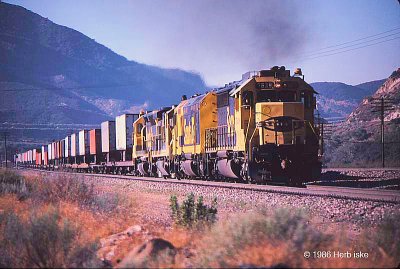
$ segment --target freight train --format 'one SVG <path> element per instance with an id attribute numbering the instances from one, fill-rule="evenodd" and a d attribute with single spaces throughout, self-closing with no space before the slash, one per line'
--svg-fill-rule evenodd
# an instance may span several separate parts
<path id="1" fill-rule="evenodd" d="M 128 174 L 137 176 L 173 178 L 186 178 L 214 180 L 229 180 L 258 183 L 276 182 L 291 185 L 300 185 L 306 180 L 318 178 L 321 172 L 322 144 L 322 129 L 315 116 L 316 104 L 316 93 L 311 86 L 304 81 L 304 77 L 300 68 L 296 69 L 293 75 L 283 67 L 276 66 L 271 69 L 245 73 L 241 80 L 232 82 L 224 86 L 187 98 L 183 96 L 179 104 L 137 114 L 126 114 L 116 117 L 115 121 L 102 122 L 100 129 L 84 130 L 38 148 L 16 155 L 16 161 L 19 165 L 44 169 L 96 173 Z"/>

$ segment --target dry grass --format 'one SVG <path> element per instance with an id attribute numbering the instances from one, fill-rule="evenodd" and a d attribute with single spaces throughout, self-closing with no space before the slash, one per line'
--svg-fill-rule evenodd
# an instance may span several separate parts
<path id="1" fill-rule="evenodd" d="M 11 214 L 25 227 L 33 227 L 32 220 L 36 218 L 47 214 L 55 208 L 59 217 L 61 230 L 63 229 L 62 222 L 66 221 L 79 232 L 73 239 L 73 244 L 77 246 L 84 246 L 88 244 L 94 245 L 102 238 L 124 230 L 131 225 L 137 224 L 134 210 L 135 202 L 133 198 L 119 194 L 112 193 L 96 190 L 93 185 L 88 185 L 80 179 L 69 178 L 65 177 L 47 178 L 42 178 L 35 176 L 25 176 L 24 181 L 28 187 L 29 193 L 25 199 L 19 199 L 18 193 L 14 192 L 7 192 L 0 195 L 0 215 Z M 1 253 L 6 263 L 1 266 L 39 266 L 33 260 L 25 257 L 23 263 L 16 264 L 11 262 L 15 261 L 15 252 L 9 251 L 5 253 Z M 59 267 L 72 266 L 64 256 L 57 256 L 55 261 L 50 264 Z M 17 248 L 17 240 L 9 240 L 9 250 Z M 57 228 L 49 222 L 48 231 L 44 228 L 43 232 L 54 230 Z M 3 238 L 8 234 L 3 229 L 0 237 Z M 128 245 L 126 250 L 121 249 L 121 253 L 126 253 L 129 249 Z M 33 242 L 33 246 L 41 245 Z M 5 227 L 3 223 L 0 227 Z M 98 248 L 99 244 L 95 247 Z"/>
<path id="2" fill-rule="evenodd" d="M 169 215 L 168 195 L 150 195 L 146 193 L 135 193 L 135 200 L 120 194 L 125 191 L 112 188 L 101 188 L 82 186 L 83 182 L 72 182 L 64 178 L 42 179 L 38 177 L 28 177 L 25 182 L 32 187 L 29 197 L 21 201 L 16 193 L 7 193 L 0 195 L 0 215 L 7 211 L 13 211 L 24 223 L 29 221 L 33 210 L 40 213 L 49 212 L 56 206 L 61 220 L 66 220 L 79 231 L 74 240 L 74 244 L 83 245 L 122 231 L 133 225 L 139 224 L 146 231 L 118 242 L 114 247 L 115 254 L 111 261 L 114 266 L 132 249 L 144 242 L 146 238 L 160 237 L 172 243 L 179 251 L 173 264 L 155 263 L 159 266 L 170 267 L 266 267 L 282 265 L 305 268 L 371 268 L 395 267 L 399 264 L 400 215 L 390 216 L 377 227 L 373 227 L 350 239 L 346 231 L 338 229 L 326 231 L 318 227 L 305 212 L 286 209 L 231 215 L 221 219 L 211 227 L 201 229 L 190 229 L 173 226 L 166 226 L 143 217 L 145 215 L 157 216 L 159 214 Z M 361 251 L 369 253 L 369 259 L 343 259 L 337 258 L 315 259 L 304 259 L 303 254 L 305 250 L 348 251 Z M 103 202 L 97 202 L 95 196 L 107 196 Z M 110 207 L 103 204 L 109 201 L 114 205 Z M 45 193 L 50 194 L 46 199 Z"/>
<path id="3" fill-rule="evenodd" d="M 309 221 L 309 217 L 302 212 L 280 209 L 269 215 L 265 215 L 258 213 L 250 213 L 237 215 L 232 218 L 221 221 L 209 230 L 201 231 L 186 230 L 182 229 L 172 231 L 166 234 L 165 238 L 176 244 L 181 250 L 192 249 L 192 257 L 188 258 L 184 255 L 179 255 L 173 267 L 183 267 L 192 266 L 202 268 L 272 267 L 277 266 L 296 268 L 391 268 L 397 266 L 399 262 L 398 254 L 393 252 L 389 253 L 385 248 L 393 251 L 400 239 L 394 231 L 399 231 L 399 227 L 395 228 L 393 224 L 389 229 L 387 224 L 364 232 L 364 236 L 360 236 L 353 241 L 348 238 L 346 231 L 341 231 L 335 235 L 317 231 L 314 224 Z M 331 258 L 304 258 L 304 251 L 331 251 Z M 332 257 L 334 251 L 347 252 L 352 253 L 352 258 L 342 258 Z M 369 257 L 360 259 L 353 257 L 353 253 L 360 251 L 368 253 Z M 387 239 L 380 241 L 376 239 L 383 237 Z M 390 239 L 381 235 L 389 235 Z"/>
<path id="4" fill-rule="evenodd" d="M 2 243 L 0 247 L 0 267 L 38 267 L 42 268 L 55 267 L 74 267 L 99 266 L 100 262 L 96 257 L 97 241 L 91 241 L 80 242 L 78 239 L 81 233 L 81 229 L 62 216 L 57 208 L 49 206 L 45 208 L 35 208 L 29 215 L 27 220 L 23 219 L 13 212 L 8 211 L 1 214 L 0 219 L 0 236 Z"/>

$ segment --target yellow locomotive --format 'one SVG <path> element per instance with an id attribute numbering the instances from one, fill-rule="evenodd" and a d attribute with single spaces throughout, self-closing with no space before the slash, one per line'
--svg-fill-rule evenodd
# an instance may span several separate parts
<path id="1" fill-rule="evenodd" d="M 314 112 L 316 104 L 315 92 L 311 86 L 305 82 L 300 69 L 296 69 L 294 76 L 284 67 L 274 67 L 269 70 L 245 73 L 241 80 L 230 83 L 221 88 L 187 98 L 183 96 L 182 101 L 177 105 L 146 113 L 141 113 L 134 123 L 132 159 L 135 173 L 144 176 L 151 176 L 185 178 L 230 179 L 238 181 L 260 182 L 265 183 L 271 181 L 294 185 L 301 184 L 304 180 L 319 177 L 321 170 L 321 145 L 319 129 L 314 122 Z"/>

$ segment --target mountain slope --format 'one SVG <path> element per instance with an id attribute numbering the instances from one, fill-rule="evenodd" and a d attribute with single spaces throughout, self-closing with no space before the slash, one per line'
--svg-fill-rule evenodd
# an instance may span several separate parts
<path id="1" fill-rule="evenodd" d="M 318 108 L 323 118 L 329 118 L 338 117 L 345 118 L 357 107 L 364 97 L 371 95 L 373 93 L 383 84 L 384 80 L 377 80 L 373 81 L 364 83 L 354 86 L 343 83 L 337 82 L 319 82 L 311 83 L 311 85 L 319 94 L 317 97 Z"/>
<path id="2" fill-rule="evenodd" d="M 347 120 L 348 122 L 361 121 L 361 122 L 365 121 L 378 120 L 380 114 L 372 112 L 374 106 L 375 108 L 376 99 L 384 98 L 385 102 L 391 102 L 387 105 L 393 109 L 385 112 L 385 121 L 395 120 L 400 118 L 400 67 L 398 70 L 394 71 L 391 75 L 375 93 L 370 97 L 363 99 L 362 103 L 350 114 Z"/>
<path id="3" fill-rule="evenodd" d="M 341 117 L 345 117 L 351 113 L 357 106 L 362 99 L 365 95 L 365 90 L 357 87 L 338 82 L 316 82 L 310 84 L 319 94 L 317 97 L 318 108 L 323 118 Z"/>
<path id="4" fill-rule="evenodd" d="M 362 83 L 354 86 L 363 89 L 366 91 L 367 95 L 371 95 L 375 93 L 377 90 L 377 89 L 381 87 L 386 80 L 387 79 L 381 79 L 383 80 L 378 80 Z"/>
<path id="5" fill-rule="evenodd" d="M 373 112 L 376 100 L 379 102 L 379 98 L 383 98 L 391 101 L 390 106 L 393 110 L 387 110 L 384 115 L 385 125 L 385 157 L 386 165 L 400 167 L 400 67 L 386 80 L 372 96 L 366 97 L 348 117 L 346 121 L 334 127 L 332 136 L 326 139 L 326 145 L 325 162 L 329 166 L 358 166 L 369 167 L 381 165 L 381 150 L 382 146 L 381 141 L 381 129 L 379 113 Z"/>
<path id="6" fill-rule="evenodd" d="M 1 90 L 15 90 L 5 95 L 5 103 L 9 103 L 6 99 L 15 98 L 7 107 L 9 112 L 2 111 L 1 120 L 10 116 L 12 111 L 19 113 L 17 107 L 22 107 L 29 102 L 30 95 L 25 90 L 23 94 L 9 94 L 21 91 L 16 85 L 25 85 L 22 89 L 35 87 L 41 98 L 47 98 L 47 107 L 43 107 L 40 102 L 30 108 L 44 111 L 48 109 L 59 107 L 58 104 L 63 103 L 71 109 L 80 109 L 85 113 L 83 119 L 97 117 L 99 121 L 127 110 L 133 107 L 138 109 L 143 104 L 156 108 L 160 106 L 176 103 L 182 94 L 190 95 L 206 87 L 199 75 L 175 69 L 164 69 L 130 61 L 75 30 L 56 24 L 22 7 L 0 2 L 0 72 Z M 69 111 L 51 110 L 58 117 L 36 117 L 38 113 L 32 113 L 32 118 L 28 115 L 12 117 L 17 120 L 40 122 L 49 120 L 74 121 L 74 117 L 69 118 Z"/>

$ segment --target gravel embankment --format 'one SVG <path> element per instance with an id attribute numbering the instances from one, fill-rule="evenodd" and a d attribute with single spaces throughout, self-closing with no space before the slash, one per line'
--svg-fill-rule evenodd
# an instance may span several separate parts
<path id="1" fill-rule="evenodd" d="M 157 198 L 155 203 L 164 203 L 169 199 L 170 195 L 174 194 L 181 198 L 193 192 L 196 196 L 203 196 L 206 202 L 210 202 L 215 197 L 217 197 L 219 211 L 223 214 L 227 214 L 245 212 L 255 210 L 269 210 L 281 207 L 295 208 L 300 209 L 306 209 L 311 216 L 315 216 L 323 223 L 347 223 L 355 227 L 369 225 L 374 225 L 380 222 L 385 214 L 390 214 L 396 212 L 400 212 L 400 205 L 390 203 L 366 201 L 353 200 L 324 197 L 309 196 L 261 192 L 249 190 L 232 189 L 193 185 L 188 185 L 169 183 L 161 183 L 130 180 L 95 178 L 89 179 L 97 185 L 105 187 L 113 186 L 113 189 L 121 190 L 124 193 L 141 193 L 152 194 Z M 151 215 L 159 221 L 165 220 L 169 218 L 169 210 L 166 212 L 159 212 L 155 214 L 151 211 Z M 154 211 L 160 205 L 154 204 Z"/>
<path id="2" fill-rule="evenodd" d="M 131 195 L 136 198 L 136 203 L 142 208 L 141 213 L 141 218 L 145 220 L 156 222 L 167 226 L 171 223 L 169 205 L 169 199 L 172 194 L 177 195 L 180 200 L 189 193 L 193 193 L 197 196 L 203 196 L 207 204 L 215 197 L 217 198 L 219 214 L 220 217 L 229 217 L 234 213 L 238 213 L 259 210 L 265 210 L 267 211 L 282 207 L 301 209 L 305 209 L 314 220 L 323 226 L 326 224 L 334 224 L 347 227 L 356 231 L 360 228 L 378 224 L 386 214 L 392 214 L 396 212 L 400 212 L 400 205 L 391 203 L 355 200 L 339 198 L 310 196 L 264 192 L 249 190 L 216 187 L 181 184 L 177 184 L 170 182 L 154 182 L 88 176 L 84 179 L 93 184 L 102 191 L 118 192 L 127 195 Z M 349 170 L 348 174 L 355 173 Z M 83 175 L 78 175 L 78 177 L 83 177 Z"/>
<path id="3" fill-rule="evenodd" d="M 324 169 L 320 180 L 310 184 L 321 185 L 339 186 L 346 187 L 376 188 L 385 189 L 400 190 L 400 169 L 368 169 L 346 168 L 331 168 L 329 169 Z"/>

